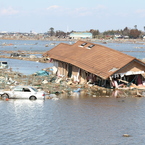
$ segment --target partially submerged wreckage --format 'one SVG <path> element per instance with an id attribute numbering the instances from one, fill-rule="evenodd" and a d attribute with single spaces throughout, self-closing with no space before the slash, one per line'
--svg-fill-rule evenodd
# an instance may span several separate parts
<path id="1" fill-rule="evenodd" d="M 77 41 L 77 42 L 71 45 L 63 43 L 61 43 L 52 49 L 43 54 L 44 55 L 42 56 L 51 61 L 57 70 L 56 73 L 59 77 L 71 78 L 74 83 L 84 84 L 85 83 L 89 83 L 103 87 L 108 88 L 120 88 L 136 87 L 134 88 L 140 87 L 144 88 L 143 87 L 145 84 L 145 63 L 144 63 L 140 60 L 133 57 L 125 54 L 113 49 L 97 44 L 89 42 L 81 41 Z"/>

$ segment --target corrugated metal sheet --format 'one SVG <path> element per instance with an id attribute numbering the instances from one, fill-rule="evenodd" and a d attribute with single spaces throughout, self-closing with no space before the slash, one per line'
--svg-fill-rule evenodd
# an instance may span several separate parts
<path id="1" fill-rule="evenodd" d="M 116 71 L 123 67 L 127 64 L 136 59 L 136 58 L 133 57 L 120 52 L 104 46 L 97 44 L 90 43 L 90 42 L 79 41 L 72 45 L 70 45 L 62 43 L 58 45 L 52 49 L 48 51 L 43 55 L 45 56 L 49 56 L 50 58 L 58 60 L 69 63 L 78 67 L 89 72 L 97 75 L 105 79 L 109 77 L 111 75 L 115 73 L 115 71 Z M 80 45 L 87 43 L 86 45 L 82 46 Z M 89 48 L 89 46 L 93 46 L 91 45 L 95 45 L 91 48 Z"/>

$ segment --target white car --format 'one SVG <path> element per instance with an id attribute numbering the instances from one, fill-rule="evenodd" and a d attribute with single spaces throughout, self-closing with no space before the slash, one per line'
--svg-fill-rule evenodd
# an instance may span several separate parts
<path id="1" fill-rule="evenodd" d="M 7 91 L 1 92 L 1 97 L 4 98 L 8 98 L 12 99 L 10 98 L 17 99 L 28 99 L 32 100 L 41 99 L 45 99 L 45 92 L 43 91 L 39 91 L 36 89 L 30 86 L 18 86 L 14 87 L 11 91 Z"/>

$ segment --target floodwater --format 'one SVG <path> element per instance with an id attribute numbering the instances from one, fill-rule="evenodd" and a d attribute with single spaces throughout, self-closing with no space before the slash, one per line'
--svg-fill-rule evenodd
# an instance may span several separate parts
<path id="1" fill-rule="evenodd" d="M 32 61 L 28 61 L 13 59 L 4 58 L 0 58 L 0 61 L 7 61 L 10 69 L 11 67 L 12 69 L 12 71 L 23 73 L 23 74 L 28 75 L 34 74 L 36 72 L 43 69 L 48 68 L 53 66 L 52 63 L 43 63 Z"/>
<path id="2" fill-rule="evenodd" d="M 125 98 L 105 98 L 107 97 L 99 98 L 95 98 L 91 97 L 75 97 L 63 98 L 59 100 L 44 100 L 46 101 L 38 100 L 34 101 L 26 100 L 12 100 L 6 101 L 0 100 L 0 111 L 1 109 L 0 118 L 0 139 L 1 145 L 33 145 L 31 144 L 40 145 L 104 145 L 145 145 L 145 114 L 144 116 L 145 108 L 145 98 L 131 98 L 133 97 Z M 123 137 L 124 134 L 129 134 L 131 137 Z"/>
<path id="3" fill-rule="evenodd" d="M 11 99 L 7 101 L 3 100 L 0 100 L 0 108 L 1 112 L 0 115 L 0 145 L 69 145 L 145 145 L 145 98 L 143 97 L 139 98 L 130 96 L 125 98 L 123 97 L 119 98 L 111 97 L 94 97 L 90 95 L 77 94 L 72 96 L 63 96 L 58 100 L 38 100 L 34 101 L 26 100 L 15 100 Z M 0 40 L 0 50 L 27 50 L 31 49 L 33 51 L 46 51 L 50 49 L 60 42 L 38 41 L 28 41 L 4 40 Z M 8 59 L 7 61 L 12 68 L 25 74 L 29 74 L 43 68 L 49 67 L 50 64 L 43 64 L 35 62 L 28 61 L 24 61 Z M 125 50 L 134 50 L 134 52 L 138 48 L 143 47 L 143 45 L 135 46 L 138 44 L 115 44 L 109 43 L 104 45 L 114 49 Z M 3 43 L 11 43 L 16 45 L 14 46 L 2 46 Z M 140 58 L 144 58 L 144 53 L 136 53 Z M 124 134 L 127 134 L 131 137 L 123 137 Z M 45 47 L 46 43 L 51 46 Z"/>

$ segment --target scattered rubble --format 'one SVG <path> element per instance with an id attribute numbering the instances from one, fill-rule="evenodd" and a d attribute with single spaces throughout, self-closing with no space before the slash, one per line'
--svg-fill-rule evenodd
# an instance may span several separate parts
<path id="1" fill-rule="evenodd" d="M 13 52 L 15 53 L 11 53 L 10 57 L 25 57 L 27 55 L 23 52 L 19 53 L 20 52 Z"/>
<path id="2" fill-rule="evenodd" d="M 43 71 L 49 73 L 46 75 L 36 75 L 36 73 L 31 75 L 24 75 L 18 72 L 13 72 L 8 69 L 1 69 L 0 72 L 0 89 L 3 90 L 8 90 L 12 87 L 18 85 L 23 85 L 32 86 L 38 89 L 43 90 L 49 94 L 52 94 L 46 97 L 47 99 L 51 99 L 58 100 L 62 95 L 68 97 L 78 97 L 82 94 L 85 94 L 85 96 L 92 97 L 92 98 L 103 97 L 110 97 L 123 98 L 131 96 L 132 97 L 144 97 L 144 95 L 143 90 L 133 89 L 123 90 L 115 89 L 109 89 L 97 86 L 98 85 L 82 84 L 78 84 L 74 83 L 71 79 L 68 79 L 64 77 L 58 77 L 52 73 L 51 68 L 48 68 Z"/>
<path id="3" fill-rule="evenodd" d="M 13 86 L 20 85 L 29 85 L 34 86 L 38 89 L 42 89 L 46 91 L 46 92 L 50 94 L 54 94 L 54 95 L 50 95 L 46 98 L 50 99 L 55 97 L 53 96 L 55 95 L 56 98 L 62 94 L 66 94 L 66 96 L 77 96 L 83 93 L 87 96 L 95 98 L 100 97 L 113 97 L 120 98 L 120 97 L 124 98 L 129 96 L 134 97 L 145 97 L 144 90 L 140 90 L 136 87 L 137 88 L 128 88 L 127 90 L 113 89 L 108 89 L 92 84 L 82 84 L 82 85 L 74 83 L 71 79 L 67 79 L 64 77 L 58 77 L 53 74 L 56 74 L 56 70 L 55 67 L 54 67 L 43 70 L 34 74 L 26 76 L 18 72 L 12 72 L 11 70 L 7 69 L 1 69 L 0 72 L 0 89 L 10 89 L 12 85 Z M 45 52 L 19 51 L 1 51 L 0 58 L 7 58 L 24 60 L 40 62 L 47 63 L 47 59 L 37 57 L 37 54 L 42 54 Z M 16 47 L 18 47 L 13 44 L 11 44 L 3 43 L 2 46 L 9 46 L 13 45 Z M 122 43 L 122 42 L 122 40 L 112 40 L 113 42 Z M 51 45 L 57 45 L 54 43 L 50 44 L 46 44 L 45 47 L 49 47 Z M 106 44 L 108 41 L 106 42 L 102 39 L 102 43 Z M 130 40 L 129 41 L 130 43 L 134 43 L 134 41 Z M 128 43 L 127 40 L 123 41 L 124 43 Z M 41 72 L 44 72 L 48 75 L 45 75 Z M 34 44 L 37 45 L 37 44 L 38 43 Z M 145 47 L 140 47 L 143 48 Z"/>
<path id="4" fill-rule="evenodd" d="M 22 60 L 33 61 L 45 63 L 48 61 L 46 60 L 44 60 L 46 59 L 42 57 L 38 57 L 35 55 L 40 54 L 40 55 L 44 53 L 42 52 L 38 52 L 24 51 L 1 51 L 0 58 L 4 58 L 17 59 Z"/>

